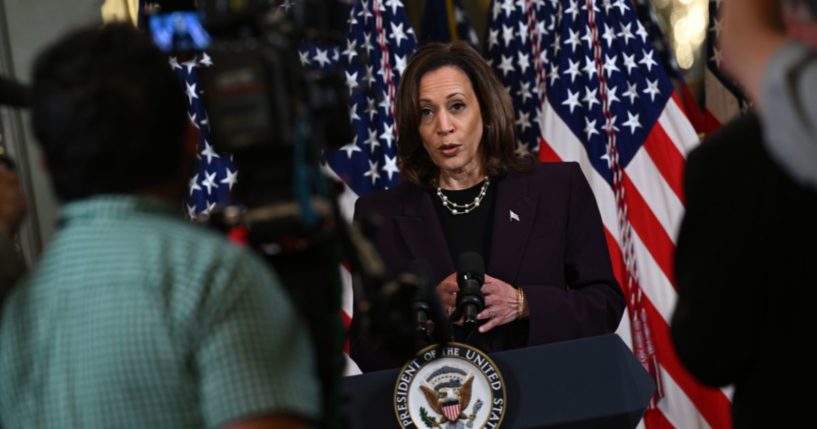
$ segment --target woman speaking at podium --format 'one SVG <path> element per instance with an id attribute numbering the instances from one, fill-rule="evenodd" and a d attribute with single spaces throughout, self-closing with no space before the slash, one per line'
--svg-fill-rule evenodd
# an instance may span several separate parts
<path id="1" fill-rule="evenodd" d="M 370 194 L 356 200 L 355 219 L 365 219 L 374 215 L 383 220 L 375 234 L 374 243 L 392 273 L 404 270 L 416 259 L 426 259 L 432 267 L 432 282 L 445 309 L 450 313 L 456 309 L 458 288 L 455 263 L 463 252 L 477 252 L 485 262 L 484 283 L 481 288 L 485 306 L 477 315 L 478 329 L 467 330 L 455 322 L 455 339 L 490 352 L 610 333 L 616 330 L 626 304 L 613 274 L 600 215 L 590 188 L 577 163 L 534 163 L 532 159 L 516 158 L 515 116 L 510 97 L 482 56 L 464 42 L 426 44 L 417 51 L 403 74 L 396 100 L 401 184 L 390 190 Z M 350 354 L 364 372 L 396 366 L 405 362 L 390 362 L 353 337 Z"/>

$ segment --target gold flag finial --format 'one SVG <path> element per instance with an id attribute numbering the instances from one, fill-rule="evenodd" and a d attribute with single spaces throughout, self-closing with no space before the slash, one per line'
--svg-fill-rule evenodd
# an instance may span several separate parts
<path id="1" fill-rule="evenodd" d="M 102 21 L 106 23 L 121 21 L 129 21 L 134 25 L 138 25 L 139 9 L 139 0 L 105 0 L 101 8 Z"/>

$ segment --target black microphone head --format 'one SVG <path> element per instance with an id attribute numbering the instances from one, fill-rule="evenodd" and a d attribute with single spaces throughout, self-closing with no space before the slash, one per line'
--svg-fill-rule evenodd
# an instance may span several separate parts
<path id="1" fill-rule="evenodd" d="M 458 317 L 462 314 L 464 325 L 471 330 L 477 323 L 477 315 L 484 307 L 484 297 L 481 291 L 481 288 L 484 282 L 484 265 L 482 257 L 477 252 L 464 252 L 458 259 L 458 265 L 457 278 L 459 289 L 457 296 L 457 309 L 451 317 Z"/>
<path id="2" fill-rule="evenodd" d="M 30 103 L 30 90 L 28 86 L 4 77 L 0 76 L 0 105 L 3 105 L 15 107 L 28 107 Z"/>
<path id="3" fill-rule="evenodd" d="M 429 298 L 433 292 L 430 284 L 432 272 L 430 263 L 424 259 L 417 259 L 412 262 L 409 267 L 407 272 L 409 281 L 416 289 L 412 308 L 415 312 L 416 320 L 419 324 L 423 326 L 422 330 L 425 330 L 425 321 L 429 318 L 431 311 L 431 305 Z"/>
<path id="4" fill-rule="evenodd" d="M 422 346 L 432 343 L 445 343 L 453 337 L 453 331 L 436 291 L 436 285 L 432 284 L 433 272 L 431 264 L 426 259 L 416 259 L 409 265 L 409 273 L 414 276 L 418 286 L 417 295 L 413 303 L 413 308 L 415 312 L 415 324 L 419 333 L 425 337 L 419 340 Z M 433 330 L 429 332 L 428 325 L 428 320 L 433 321 Z"/>
<path id="5" fill-rule="evenodd" d="M 479 253 L 471 251 L 460 254 L 458 261 L 457 268 L 458 278 L 458 282 L 461 286 L 464 280 L 469 279 L 475 279 L 480 285 L 484 283 L 484 274 L 485 272 L 483 259 Z"/>
<path id="6" fill-rule="evenodd" d="M 409 272 L 416 277 L 418 283 L 422 288 L 426 288 L 430 286 L 429 284 L 431 280 L 432 276 L 432 269 L 431 265 L 427 260 L 423 259 L 416 259 L 410 264 L 409 268 Z"/>

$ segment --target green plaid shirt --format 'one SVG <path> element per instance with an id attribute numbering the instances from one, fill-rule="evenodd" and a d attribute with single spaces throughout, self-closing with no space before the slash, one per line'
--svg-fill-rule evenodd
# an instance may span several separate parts
<path id="1" fill-rule="evenodd" d="M 228 243 L 223 237 L 176 216 L 172 207 L 151 199 L 128 196 L 103 196 L 65 205 L 59 229 L 33 274 L 11 293 L 4 305 L 0 325 L 0 426 L 7 428 L 183 428 L 216 427 L 243 417 L 278 412 L 314 417 L 319 413 L 318 383 L 313 373 L 313 357 L 305 326 L 296 315 L 284 290 L 262 260 L 246 250 Z"/>

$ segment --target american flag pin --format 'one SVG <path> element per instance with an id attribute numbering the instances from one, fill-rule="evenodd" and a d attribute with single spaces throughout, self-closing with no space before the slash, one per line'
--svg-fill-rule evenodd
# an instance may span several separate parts
<path id="1" fill-rule="evenodd" d="M 511 210 L 509 210 L 510 220 L 511 221 L 515 221 L 519 222 L 520 220 L 519 215 L 514 212 Z"/>

